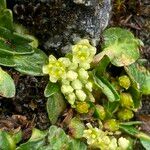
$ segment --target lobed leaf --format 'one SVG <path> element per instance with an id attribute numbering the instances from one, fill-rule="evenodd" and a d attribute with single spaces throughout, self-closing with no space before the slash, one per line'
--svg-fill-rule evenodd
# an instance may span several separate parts
<path id="1" fill-rule="evenodd" d="M 96 63 L 98 62 L 106 55 L 108 56 L 112 64 L 119 67 L 124 66 L 125 66 L 129 65 L 133 63 L 138 59 L 140 55 L 139 50 L 139 46 L 142 45 L 142 42 L 138 39 L 135 38 L 133 34 L 129 31 L 128 30 L 115 27 L 111 28 L 110 28 L 104 31 L 103 35 L 104 37 L 103 51 L 97 55 L 94 59 L 95 64 Z"/>

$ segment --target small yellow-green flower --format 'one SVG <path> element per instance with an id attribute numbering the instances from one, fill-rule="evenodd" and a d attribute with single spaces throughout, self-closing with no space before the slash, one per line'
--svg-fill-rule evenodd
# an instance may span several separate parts
<path id="1" fill-rule="evenodd" d="M 132 119 L 134 116 L 133 112 L 131 110 L 127 109 L 120 109 L 122 110 L 118 111 L 118 115 L 117 113 L 119 119 L 124 121 Z"/>
<path id="2" fill-rule="evenodd" d="M 130 144 L 129 140 L 125 139 L 127 138 L 120 137 L 118 140 L 118 144 L 120 148 L 120 150 L 127 150 Z"/>
<path id="3" fill-rule="evenodd" d="M 91 45 L 90 44 L 88 40 L 86 39 L 82 39 L 84 40 L 79 41 L 76 45 L 72 46 L 73 62 L 78 63 L 79 63 L 79 65 L 83 63 L 91 63 L 93 59 L 93 55 L 94 56 L 96 52 L 96 48 Z"/>
<path id="4" fill-rule="evenodd" d="M 65 84 L 61 86 L 61 92 L 65 95 L 67 95 L 73 92 L 75 90 L 69 85 L 65 85 Z"/>
<path id="5" fill-rule="evenodd" d="M 119 82 L 120 86 L 121 86 L 127 90 L 129 88 L 131 84 L 129 77 L 125 75 L 124 75 L 120 77 L 119 78 Z"/>
<path id="6" fill-rule="evenodd" d="M 85 88 L 91 92 L 92 92 L 93 85 L 92 82 L 87 82 L 85 86 Z"/>
<path id="7" fill-rule="evenodd" d="M 69 70 L 66 75 L 66 79 L 70 81 L 73 81 L 77 79 L 78 75 L 75 71 Z"/>
<path id="8" fill-rule="evenodd" d="M 104 124 L 104 128 L 108 130 L 113 132 L 114 131 L 120 130 L 119 129 L 119 122 L 115 119 L 108 119 L 110 120 L 106 120 Z"/>
<path id="9" fill-rule="evenodd" d="M 81 90 L 82 88 L 82 83 L 79 79 L 75 79 L 77 80 L 72 81 L 71 85 L 73 88 L 73 89 L 77 90 Z"/>
<path id="10" fill-rule="evenodd" d="M 83 80 L 87 80 L 89 78 L 89 74 L 88 73 L 85 69 L 81 68 L 78 70 L 79 79 L 82 81 Z"/>
<path id="11" fill-rule="evenodd" d="M 79 101 L 85 101 L 85 100 L 87 97 L 84 91 L 80 90 L 76 90 L 76 92 L 75 92 L 77 97 Z"/>
<path id="12" fill-rule="evenodd" d="M 82 113 L 80 114 L 84 113 L 88 113 L 90 105 L 88 103 L 84 102 L 77 102 L 76 108 L 77 112 Z"/>
<path id="13" fill-rule="evenodd" d="M 66 97 L 66 98 L 71 105 L 74 105 L 76 98 L 75 94 L 72 92 L 73 93 L 69 93 Z"/>
<path id="14" fill-rule="evenodd" d="M 101 150 L 119 150 L 117 149 L 118 147 L 117 140 L 116 138 L 112 136 L 108 136 L 108 133 L 103 131 L 100 129 L 96 127 L 92 127 L 92 126 L 89 122 L 87 125 L 89 129 L 85 130 L 84 131 L 83 137 L 87 139 L 87 142 L 91 147 L 100 149 Z"/>
<path id="15" fill-rule="evenodd" d="M 58 82 L 56 81 L 64 78 L 66 78 L 66 68 L 69 67 L 69 66 L 71 63 L 69 59 L 67 58 L 59 58 L 58 60 L 52 55 L 50 55 L 49 58 L 49 64 L 44 66 L 43 67 L 43 73 L 45 74 L 49 74 L 50 78 L 50 81 L 53 82 Z"/>
<path id="16" fill-rule="evenodd" d="M 134 106 L 134 104 L 131 94 L 127 93 L 121 93 L 120 96 L 120 102 L 122 107 L 131 108 L 135 107 Z"/>

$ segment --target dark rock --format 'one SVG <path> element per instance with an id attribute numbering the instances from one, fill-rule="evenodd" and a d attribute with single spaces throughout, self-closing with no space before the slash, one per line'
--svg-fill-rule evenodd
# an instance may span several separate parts
<path id="1" fill-rule="evenodd" d="M 25 0 L 14 0 L 8 1 L 8 6 L 12 7 L 13 5 L 13 10 L 15 18 L 18 22 L 24 25 L 40 40 L 41 48 L 45 49 L 49 54 L 52 52 L 56 52 L 59 57 L 63 53 L 67 53 L 69 49 L 69 45 L 70 45 L 80 38 L 86 38 L 90 39 L 93 44 L 97 45 L 100 38 L 101 33 L 107 25 L 109 20 L 109 16 L 111 8 L 111 4 L 110 0 L 31 0 L 33 1 Z"/>

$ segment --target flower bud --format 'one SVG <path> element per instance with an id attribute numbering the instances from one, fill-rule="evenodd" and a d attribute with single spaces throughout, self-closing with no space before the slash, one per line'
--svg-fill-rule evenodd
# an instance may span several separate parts
<path id="1" fill-rule="evenodd" d="M 67 79 L 62 79 L 61 81 L 62 85 L 70 85 L 70 81 L 66 80 Z"/>
<path id="2" fill-rule="evenodd" d="M 92 88 L 93 86 L 92 82 L 88 82 L 85 86 L 85 88 L 91 92 L 92 92 Z"/>
<path id="3" fill-rule="evenodd" d="M 85 69 L 81 68 L 81 70 L 80 68 L 78 72 L 80 80 L 87 80 L 89 77 L 88 73 Z"/>
<path id="4" fill-rule="evenodd" d="M 77 79 L 78 75 L 77 73 L 71 70 L 67 72 L 66 76 L 69 81 L 72 81 Z"/>
<path id="5" fill-rule="evenodd" d="M 86 70 L 90 69 L 90 64 L 88 63 L 80 63 L 79 66 L 84 69 Z"/>
<path id="6" fill-rule="evenodd" d="M 121 93 L 120 96 L 120 102 L 122 107 L 131 108 L 129 107 L 134 107 L 134 103 L 132 99 L 132 96 L 128 93 Z"/>
<path id="7" fill-rule="evenodd" d="M 75 92 L 77 97 L 80 101 L 84 101 L 86 98 L 86 93 L 85 95 L 84 91 L 80 90 L 76 90 L 76 92 Z"/>
<path id="8" fill-rule="evenodd" d="M 105 129 L 113 132 L 119 130 L 119 122 L 115 119 L 108 119 L 110 120 L 106 120 L 105 124 L 104 122 L 104 127 Z"/>
<path id="9" fill-rule="evenodd" d="M 67 95 L 73 92 L 74 89 L 69 85 L 62 85 L 61 88 L 61 92 L 66 95 Z"/>
<path id="10" fill-rule="evenodd" d="M 132 119 L 134 115 L 132 111 L 128 109 L 123 109 L 119 111 L 118 114 L 117 114 L 119 119 L 124 121 Z"/>
<path id="11" fill-rule="evenodd" d="M 81 90 L 82 88 L 82 83 L 79 79 L 75 79 L 77 80 L 72 81 L 71 86 L 76 90 Z"/>
<path id="12" fill-rule="evenodd" d="M 77 102 L 76 109 L 77 112 L 82 114 L 83 113 L 88 113 L 90 105 L 88 103 L 84 102 Z"/>
<path id="13" fill-rule="evenodd" d="M 104 107 L 100 105 L 96 105 L 95 113 L 96 117 L 97 117 L 102 120 L 104 120 L 106 116 L 106 113 Z"/>
<path id="14" fill-rule="evenodd" d="M 130 78 L 129 80 L 128 76 L 124 75 L 124 76 L 119 77 L 119 82 L 120 86 L 121 86 L 127 90 L 130 86 L 131 85 Z"/>
<path id="15" fill-rule="evenodd" d="M 130 144 L 129 140 L 125 139 L 127 138 L 120 137 L 118 140 L 118 144 L 121 150 L 127 150 Z"/>
<path id="16" fill-rule="evenodd" d="M 74 105 L 76 98 L 75 94 L 73 93 L 71 93 L 67 95 L 66 98 L 71 105 Z"/>

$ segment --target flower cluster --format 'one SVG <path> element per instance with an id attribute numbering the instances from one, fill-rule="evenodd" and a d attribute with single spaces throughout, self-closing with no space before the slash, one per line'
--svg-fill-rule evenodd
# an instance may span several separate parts
<path id="1" fill-rule="evenodd" d="M 49 60 L 49 64 L 44 66 L 43 69 L 43 73 L 48 74 L 49 74 L 51 82 L 55 82 L 59 81 L 61 84 L 61 91 L 70 104 L 73 106 L 75 105 L 75 102 L 82 102 L 88 99 L 93 100 L 94 99 L 91 93 L 92 92 L 93 84 L 90 78 L 89 72 L 87 71 L 90 67 L 90 63 L 91 63 L 96 52 L 96 48 L 91 45 L 87 39 L 82 39 L 84 40 L 79 41 L 76 45 L 72 46 L 72 53 L 70 58 L 65 57 L 57 59 L 52 55 L 50 55 Z"/>
<path id="2" fill-rule="evenodd" d="M 83 137 L 87 139 L 87 143 L 92 147 L 101 149 L 102 150 L 127 150 L 129 146 L 130 142 L 126 138 L 122 137 L 121 137 L 118 139 L 111 135 L 109 135 L 109 133 L 105 131 L 105 132 L 100 129 L 96 127 L 93 127 L 89 122 L 87 125 L 88 129 L 84 131 Z"/>

